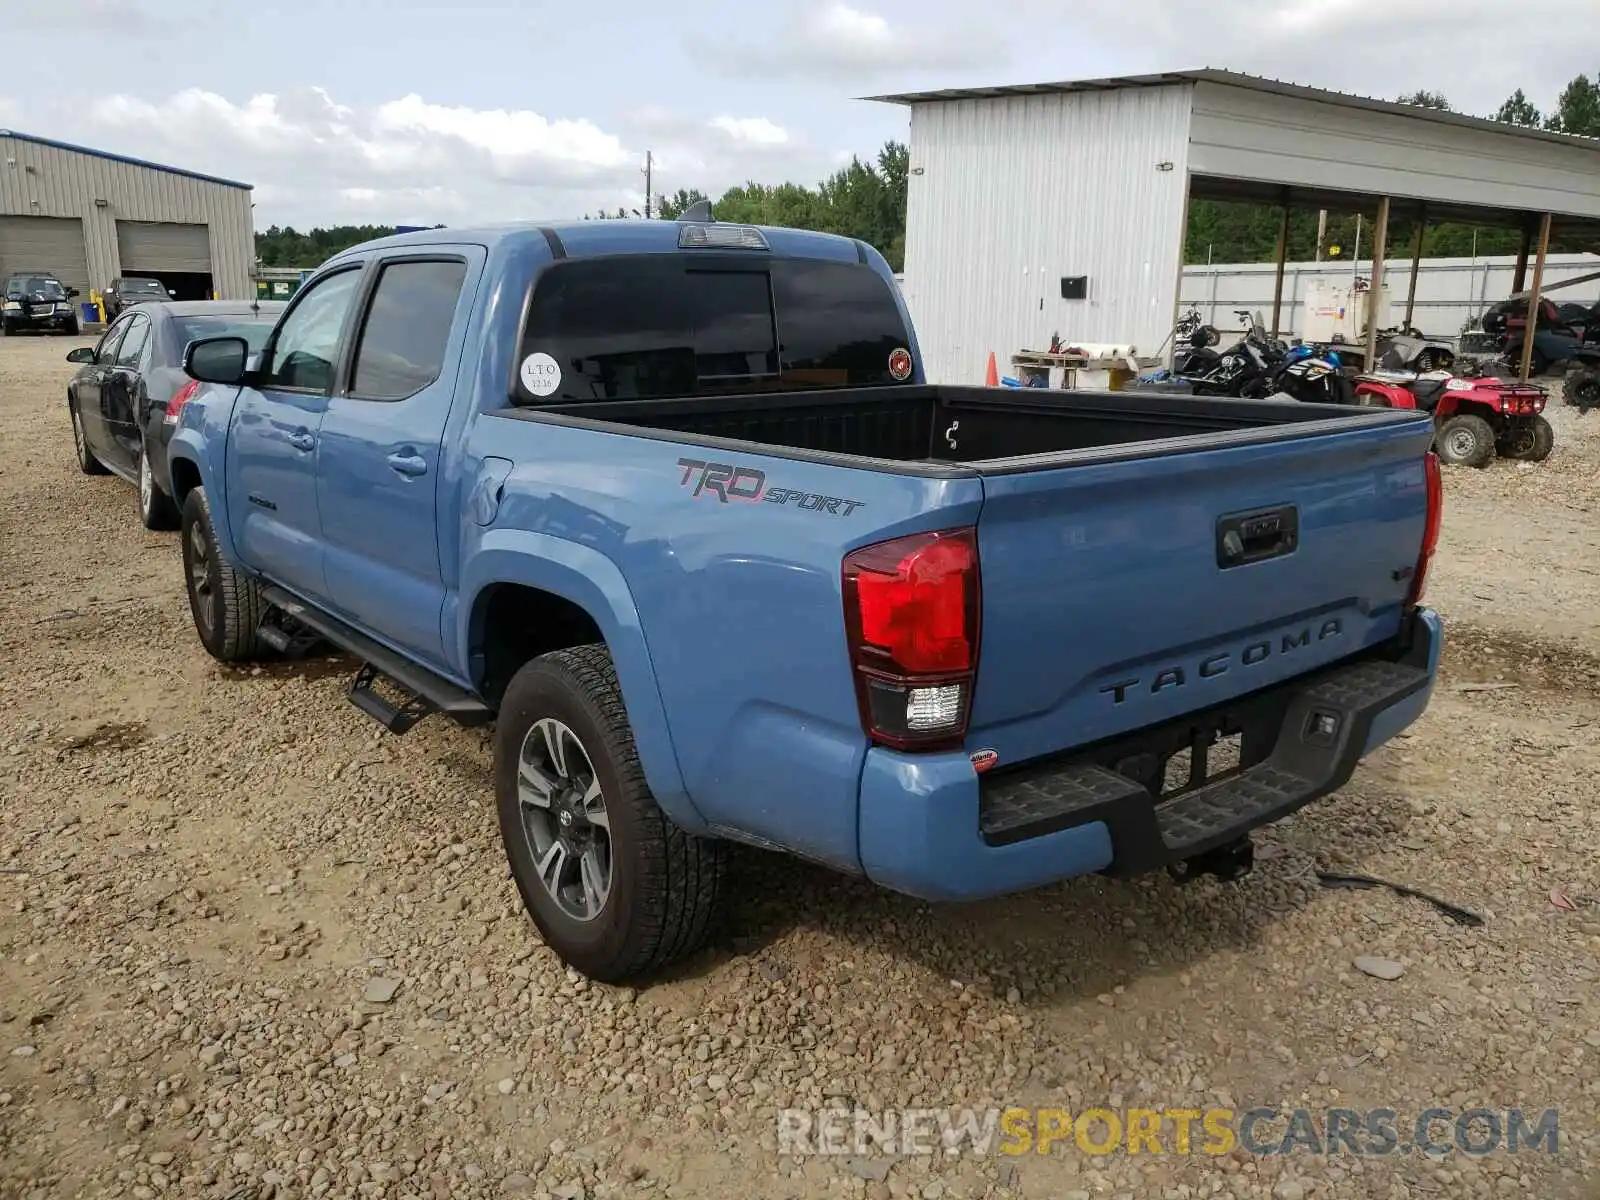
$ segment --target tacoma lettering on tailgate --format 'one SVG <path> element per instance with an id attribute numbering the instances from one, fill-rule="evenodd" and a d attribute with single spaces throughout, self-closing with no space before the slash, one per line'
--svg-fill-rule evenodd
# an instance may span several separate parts
<path id="1" fill-rule="evenodd" d="M 1262 638 L 1245 645 L 1237 654 L 1226 652 L 1214 654 L 1195 663 L 1170 665 L 1156 672 L 1147 684 L 1143 677 L 1131 677 L 1102 686 L 1098 691 L 1112 696 L 1114 705 L 1124 703 L 1131 689 L 1146 688 L 1152 695 L 1168 688 L 1186 686 L 1191 678 L 1209 679 L 1222 675 L 1237 667 L 1249 668 L 1259 665 L 1275 655 L 1285 655 L 1318 642 L 1344 635 L 1340 619 L 1328 618 L 1315 631 L 1309 625 L 1295 632 L 1282 634 L 1278 639 Z"/>

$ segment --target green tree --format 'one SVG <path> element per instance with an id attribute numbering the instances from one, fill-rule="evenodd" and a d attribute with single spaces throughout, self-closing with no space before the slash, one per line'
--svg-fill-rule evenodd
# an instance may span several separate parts
<path id="1" fill-rule="evenodd" d="M 1545 127 L 1552 131 L 1583 136 L 1600 137 L 1600 73 L 1592 79 L 1581 74 L 1570 82 L 1558 98 L 1556 110 L 1546 118 Z"/>
<path id="2" fill-rule="evenodd" d="M 1522 89 L 1518 88 L 1501 106 L 1493 118 L 1500 122 L 1525 127 L 1538 127 L 1542 122 L 1542 117 L 1539 111 L 1528 99 Z"/>
<path id="3" fill-rule="evenodd" d="M 1431 92 L 1426 90 L 1421 90 L 1398 98 L 1399 103 L 1406 104 L 1448 112 L 1453 111 L 1447 99 L 1440 93 Z"/>

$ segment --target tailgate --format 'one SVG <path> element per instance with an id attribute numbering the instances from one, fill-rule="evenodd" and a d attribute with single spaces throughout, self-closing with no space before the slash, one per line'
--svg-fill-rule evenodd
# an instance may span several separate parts
<path id="1" fill-rule="evenodd" d="M 1202 446 L 1186 451 L 1180 442 L 1145 448 L 1151 455 L 1062 465 L 982 464 L 985 497 L 978 524 L 983 628 L 968 747 L 995 749 L 1002 763 L 1014 763 L 1157 724 L 1314 670 L 1395 635 L 1424 534 L 1427 507 L 1424 456 L 1433 435 L 1431 420 L 1352 418 L 1251 432 L 1241 444 L 1217 447 L 1215 434 L 1193 439 Z"/>

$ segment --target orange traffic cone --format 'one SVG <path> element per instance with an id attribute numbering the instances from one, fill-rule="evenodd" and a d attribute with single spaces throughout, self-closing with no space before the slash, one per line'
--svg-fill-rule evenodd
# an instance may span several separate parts
<path id="1" fill-rule="evenodd" d="M 986 387 L 999 387 L 999 382 L 996 357 L 991 349 L 988 358 L 985 382 Z"/>

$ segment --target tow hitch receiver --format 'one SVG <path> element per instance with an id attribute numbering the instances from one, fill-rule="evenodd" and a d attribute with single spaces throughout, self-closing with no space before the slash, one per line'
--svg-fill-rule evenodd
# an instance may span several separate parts
<path id="1" fill-rule="evenodd" d="M 1202 875 L 1211 875 L 1225 882 L 1237 881 L 1251 872 L 1254 862 L 1254 850 L 1252 838 L 1248 834 L 1233 842 L 1168 866 L 1168 872 L 1178 884 L 1190 883 Z"/>

